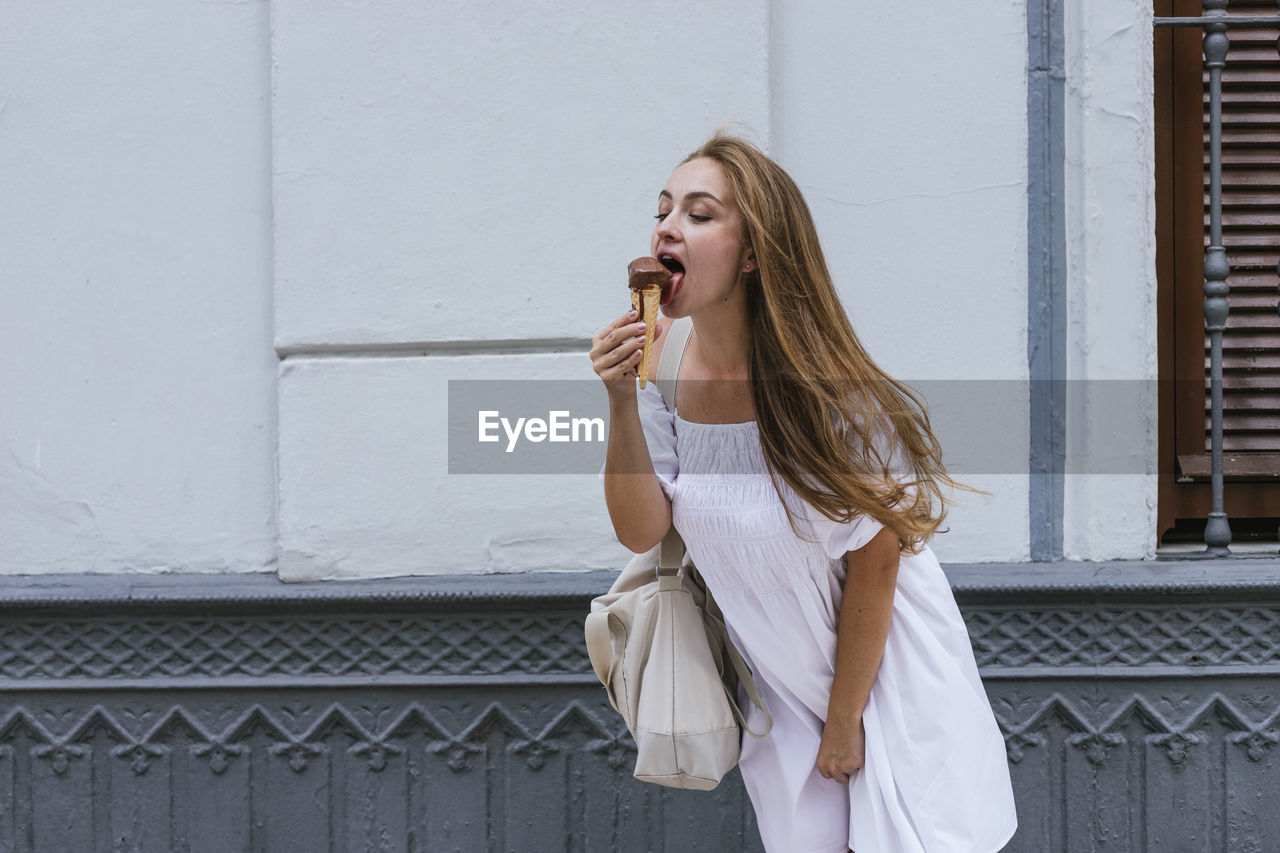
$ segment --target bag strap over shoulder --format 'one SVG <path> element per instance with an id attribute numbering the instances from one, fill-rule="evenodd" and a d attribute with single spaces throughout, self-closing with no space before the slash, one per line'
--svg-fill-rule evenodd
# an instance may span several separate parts
<path id="1" fill-rule="evenodd" d="M 678 379 L 679 369 L 693 326 L 691 318 L 686 317 L 674 320 L 667 330 L 667 341 L 664 346 L 663 353 L 656 370 L 655 383 L 668 409 L 674 412 L 676 384 Z"/>
<path id="2" fill-rule="evenodd" d="M 676 386 L 678 381 L 679 369 L 692 329 L 692 319 L 687 317 L 674 320 L 667 330 L 667 339 L 656 372 L 655 383 L 668 409 L 674 412 Z M 684 543 L 673 524 L 661 543 L 658 568 L 658 575 L 678 573 L 683 563 Z"/>

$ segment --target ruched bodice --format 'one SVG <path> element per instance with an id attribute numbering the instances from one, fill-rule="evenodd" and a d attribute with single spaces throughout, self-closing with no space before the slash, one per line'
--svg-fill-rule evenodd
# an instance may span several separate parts
<path id="1" fill-rule="evenodd" d="M 773 594 L 826 577 L 834 568 L 822 542 L 802 541 L 793 533 L 766 466 L 755 422 L 732 424 L 698 424 L 676 417 L 675 423 L 679 448 L 680 471 L 672 492 L 673 518 L 699 568 L 706 564 L 710 584 L 727 587 L 748 580 L 753 594 Z M 784 493 L 793 509 L 805 506 L 784 483 Z M 736 566 L 732 577 L 717 573 L 717 566 Z M 816 537 L 816 531 L 809 527 L 801 529 L 810 538 Z"/>

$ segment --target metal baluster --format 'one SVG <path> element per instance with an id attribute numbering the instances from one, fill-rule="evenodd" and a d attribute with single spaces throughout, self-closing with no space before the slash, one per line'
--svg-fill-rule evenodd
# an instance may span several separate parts
<path id="1" fill-rule="evenodd" d="M 1227 0 L 1204 0 L 1204 17 L 1215 20 L 1205 24 L 1203 51 L 1210 78 L 1210 242 L 1204 262 L 1204 313 L 1211 346 L 1211 474 L 1212 508 L 1208 516 L 1205 530 L 1206 556 L 1228 556 L 1232 533 L 1224 509 L 1223 486 L 1223 413 L 1222 338 L 1228 314 L 1228 277 L 1230 268 L 1222 242 L 1221 203 L 1221 76 L 1229 46 L 1225 17 Z"/>

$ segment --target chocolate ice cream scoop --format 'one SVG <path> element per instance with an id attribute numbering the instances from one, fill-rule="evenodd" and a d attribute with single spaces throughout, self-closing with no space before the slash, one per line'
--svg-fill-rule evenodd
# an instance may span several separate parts
<path id="1" fill-rule="evenodd" d="M 638 290 L 648 287 L 656 286 L 666 289 L 672 277 L 672 273 L 653 257 L 641 257 L 631 262 L 628 266 L 629 285 L 631 289 Z"/>

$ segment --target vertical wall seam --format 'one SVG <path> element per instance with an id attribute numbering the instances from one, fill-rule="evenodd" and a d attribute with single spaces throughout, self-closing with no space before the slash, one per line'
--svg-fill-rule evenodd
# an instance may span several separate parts
<path id="1" fill-rule="evenodd" d="M 277 264 L 277 243 L 275 178 L 276 170 L 276 139 L 274 131 L 274 118 L 276 109 L 275 52 L 275 23 L 278 0 L 270 0 L 267 5 L 267 95 L 266 126 L 268 141 L 267 159 L 268 163 L 268 269 L 271 348 L 275 354 L 278 335 L 277 292 L 278 269 Z M 272 389 L 274 398 L 270 407 L 274 412 L 271 441 L 272 449 L 272 500 L 271 536 L 274 544 L 271 569 L 278 573 L 280 564 L 281 521 L 280 500 L 280 457 L 282 412 L 281 408 L 280 369 L 282 358 L 277 354 L 277 366 Z"/>
<path id="2" fill-rule="evenodd" d="M 1028 331 L 1027 348 L 1030 384 L 1029 453 L 1029 523 L 1030 559 L 1036 561 L 1061 559 L 1063 552 L 1063 512 L 1065 444 L 1065 337 L 1066 331 L 1064 149 L 1065 120 L 1064 25 L 1062 0 L 1035 0 L 1027 5 L 1028 62 L 1027 69 L 1028 153 Z"/>

